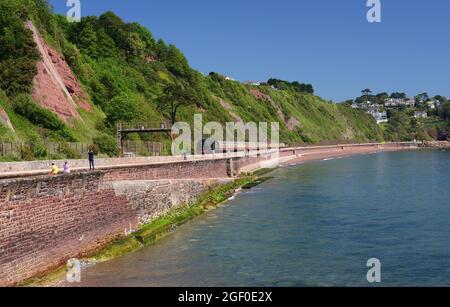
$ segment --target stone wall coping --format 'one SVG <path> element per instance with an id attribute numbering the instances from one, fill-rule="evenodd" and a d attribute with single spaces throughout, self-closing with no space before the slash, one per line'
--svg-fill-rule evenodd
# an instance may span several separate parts
<path id="1" fill-rule="evenodd" d="M 212 154 L 200 156 L 188 156 L 187 161 L 182 157 L 152 157 L 122 158 L 96 159 L 96 171 L 102 171 L 116 169 L 141 167 L 146 166 L 198 162 L 224 160 L 235 158 L 244 158 L 249 156 L 244 151 L 239 153 L 223 154 Z M 87 160 L 42 160 L 44 161 L 12 162 L 8 162 L 0 163 L 0 179 L 40 176 L 50 174 L 51 163 L 54 163 L 61 168 L 65 161 L 68 161 L 71 165 L 71 169 L 72 173 L 76 173 L 87 172 L 89 169 Z M 418 145 L 418 143 L 406 142 L 400 143 L 373 143 L 351 144 L 322 146 L 296 147 L 282 148 L 279 152 L 301 151 L 322 150 L 340 148 L 362 147 L 373 146 L 405 146 Z M 274 153 L 276 150 L 267 150 L 263 151 L 259 151 L 258 154 L 268 156 Z"/>
<path id="2" fill-rule="evenodd" d="M 0 180 L 5 179 L 10 179 L 28 177 L 40 177 L 46 175 L 52 178 L 56 178 L 62 176 L 67 176 L 79 174 L 91 174 L 108 171 L 109 170 L 115 170 L 135 168 L 146 167 L 151 166 L 170 165 L 179 164 L 198 163 L 202 162 L 215 161 L 226 160 L 230 158 L 222 158 L 220 159 L 215 159 L 193 160 L 181 161 L 159 162 L 152 163 L 130 164 L 122 164 L 118 165 L 102 166 L 96 167 L 95 171 L 90 171 L 88 167 L 78 168 L 72 168 L 70 174 L 64 174 L 60 169 L 60 173 L 57 175 L 50 175 L 50 170 L 39 170 L 23 172 L 16 172 L 4 173 L 0 174 Z"/>
<path id="3" fill-rule="evenodd" d="M 185 161 L 183 157 L 166 157 L 166 160 L 155 161 L 145 158 L 137 158 L 123 158 L 101 159 L 96 160 L 96 171 L 116 169 L 133 168 L 147 166 L 155 166 L 175 164 L 182 164 L 202 162 L 226 160 L 236 158 L 244 158 L 249 156 L 244 152 L 239 153 L 207 155 L 199 156 L 189 156 Z M 87 164 L 87 160 L 62 160 L 52 161 L 44 160 L 46 161 L 12 162 L 0 163 L 0 172 L 3 165 L 11 165 L 13 168 L 15 164 L 26 165 L 37 163 L 41 165 L 45 165 L 46 169 L 36 169 L 28 171 L 18 171 L 4 172 L 0 173 L 0 179 L 47 175 L 51 174 L 50 173 L 51 162 L 62 168 L 63 163 L 67 161 L 72 165 L 71 169 L 72 173 L 88 172 L 90 167 L 73 167 L 74 162 L 82 162 L 83 164 Z M 257 153 L 262 156 L 266 155 L 268 156 L 276 152 L 273 150 L 268 150 Z M 107 165 L 101 165 L 102 160 L 111 163 Z M 140 162 L 130 163 L 133 159 Z M 117 164 L 110 164 L 115 162 Z"/>

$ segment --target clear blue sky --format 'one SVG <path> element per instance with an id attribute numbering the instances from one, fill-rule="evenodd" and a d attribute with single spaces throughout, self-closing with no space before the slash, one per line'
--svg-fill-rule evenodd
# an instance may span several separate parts
<path id="1" fill-rule="evenodd" d="M 314 84 L 317 94 L 327 99 L 338 101 L 358 96 L 361 90 L 368 87 L 375 92 L 386 91 L 403 91 L 411 95 L 426 91 L 430 94 L 441 94 L 450 96 L 450 0 L 382 0 L 382 22 L 378 24 L 368 24 L 366 17 L 366 0 L 189 0 L 82 0 L 82 16 L 98 15 L 107 10 L 111 10 L 128 22 L 136 21 L 148 27 L 156 38 L 163 38 L 166 42 L 174 44 L 184 52 L 193 67 L 204 73 L 215 71 L 242 81 L 249 80 L 264 81 L 271 77 Z M 66 0 L 50 0 L 56 12 L 63 13 L 67 12 Z"/>

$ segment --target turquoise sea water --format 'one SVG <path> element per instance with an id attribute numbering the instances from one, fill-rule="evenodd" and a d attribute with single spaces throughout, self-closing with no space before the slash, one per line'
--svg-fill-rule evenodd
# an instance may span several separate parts
<path id="1" fill-rule="evenodd" d="M 450 151 L 418 151 L 374 154 L 302 165 L 276 170 L 273 179 L 256 188 L 238 195 L 220 208 L 190 222 L 156 244 L 121 258 L 84 269 L 82 273 L 82 286 L 370 286 L 366 279 L 368 258 L 378 258 L 382 264 L 382 286 L 450 286 Z"/>

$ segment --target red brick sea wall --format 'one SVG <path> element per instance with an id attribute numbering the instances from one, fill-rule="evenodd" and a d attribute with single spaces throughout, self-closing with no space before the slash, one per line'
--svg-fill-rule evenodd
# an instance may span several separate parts
<path id="1" fill-rule="evenodd" d="M 206 178 L 228 178 L 227 159 L 216 160 L 133 166 L 90 172 L 82 172 L 69 175 L 47 176 L 35 176 L 0 180 L 0 285 L 13 285 L 62 265 L 70 258 L 79 257 L 100 248 L 112 240 L 169 211 L 175 207 L 194 200 L 216 183 L 205 181 Z"/>
<path id="2" fill-rule="evenodd" d="M 73 174 L 53 176 L 17 172 L 12 175 L 0 174 L 0 196 L 0 286 L 14 285 L 37 275 L 45 273 L 65 263 L 70 258 L 83 256 L 100 248 L 109 242 L 168 212 L 172 209 L 194 201 L 213 186 L 225 182 L 228 178 L 242 170 L 258 168 L 259 163 L 271 159 L 270 153 L 255 157 L 234 157 L 232 162 L 225 158 L 202 160 L 115 166 L 93 172 L 81 170 Z M 322 153 L 343 150 L 340 146 L 325 147 L 297 148 L 283 150 L 280 155 L 282 159 L 306 154 L 311 156 Z M 350 146 L 345 151 L 351 151 L 358 147 Z M 362 146 L 372 148 L 379 145 L 373 144 Z M 7 169 L 13 171 L 10 164 Z M 394 144 L 385 146 L 400 146 Z M 24 169 L 34 169 L 29 166 Z"/>

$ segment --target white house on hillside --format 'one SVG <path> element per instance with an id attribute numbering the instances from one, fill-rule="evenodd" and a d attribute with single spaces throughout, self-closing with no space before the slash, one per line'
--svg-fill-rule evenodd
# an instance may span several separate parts
<path id="1" fill-rule="evenodd" d="M 415 106 L 416 103 L 414 99 L 409 99 L 405 100 L 405 103 L 406 107 L 415 107 Z"/>
<path id="2" fill-rule="evenodd" d="M 415 100 L 411 99 L 402 99 L 390 98 L 385 101 L 385 106 L 388 107 L 415 107 Z"/>
<path id="3" fill-rule="evenodd" d="M 418 119 L 423 118 L 427 118 L 428 116 L 427 112 L 425 111 L 416 111 L 414 115 L 415 118 Z"/>
<path id="4" fill-rule="evenodd" d="M 440 101 L 436 99 L 432 99 L 432 100 L 426 102 L 428 108 L 433 110 L 437 109 L 441 106 L 441 102 Z"/>
<path id="5" fill-rule="evenodd" d="M 251 81 L 247 81 L 245 82 L 244 83 L 244 84 L 249 85 L 256 86 L 260 86 L 261 84 L 261 82 Z"/>
<path id="6" fill-rule="evenodd" d="M 377 110 L 372 110 L 368 112 L 367 113 L 373 116 L 377 122 L 377 124 L 386 123 L 388 122 L 387 111 L 381 112 Z"/>

